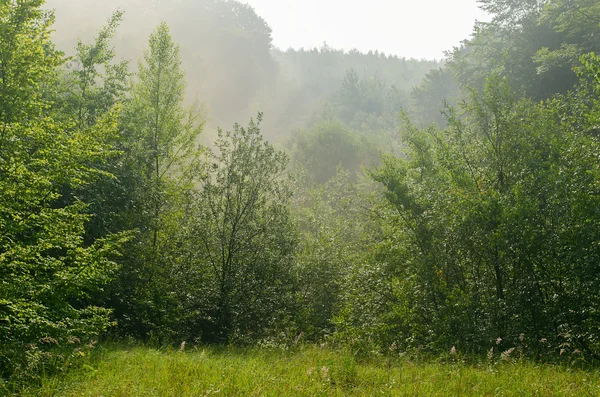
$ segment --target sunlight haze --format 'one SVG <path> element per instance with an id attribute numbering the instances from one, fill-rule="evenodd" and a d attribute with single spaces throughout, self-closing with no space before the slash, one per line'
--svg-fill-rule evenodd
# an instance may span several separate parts
<path id="1" fill-rule="evenodd" d="M 319 47 L 325 42 L 333 48 L 341 48 L 349 50 L 355 48 L 361 51 L 377 50 L 405 57 L 439 59 L 443 57 L 443 53 L 470 36 L 475 20 L 487 20 L 487 14 L 479 9 L 476 0 L 424 0 L 420 1 L 394 0 L 351 1 L 337 0 L 249 0 L 248 4 L 255 8 L 256 12 L 267 21 L 273 30 L 273 42 L 275 46 L 285 50 L 290 47 L 297 49 Z"/>
<path id="2" fill-rule="evenodd" d="M 600 0 L 0 0 L 0 397 L 82 396 L 213 397 L 280 396 L 500 396 L 600 396 Z"/>

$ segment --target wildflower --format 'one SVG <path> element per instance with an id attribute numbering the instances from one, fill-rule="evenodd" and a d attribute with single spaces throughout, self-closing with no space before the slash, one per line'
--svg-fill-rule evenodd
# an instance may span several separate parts
<path id="1" fill-rule="evenodd" d="M 304 332 L 300 332 L 300 334 L 296 337 L 294 341 L 294 345 L 297 345 L 299 342 L 304 336 Z"/>
<path id="2" fill-rule="evenodd" d="M 451 349 L 450 353 L 452 356 L 456 356 L 457 352 L 456 348 L 454 345 Z"/>
<path id="3" fill-rule="evenodd" d="M 67 343 L 70 344 L 80 344 L 81 342 L 82 341 L 78 338 L 73 336 L 69 336 L 67 339 Z"/>
<path id="4" fill-rule="evenodd" d="M 498 337 L 496 341 L 496 345 L 499 345 L 503 340 L 502 338 Z"/>
<path id="5" fill-rule="evenodd" d="M 59 345 L 58 341 L 56 339 L 49 336 L 47 336 L 40 339 L 40 342 L 46 344 L 52 344 Z"/>
<path id="6" fill-rule="evenodd" d="M 522 344 L 524 342 L 525 336 L 522 332 L 519 336 L 519 340 Z"/>
<path id="7" fill-rule="evenodd" d="M 182 352 L 186 349 L 185 348 L 186 343 L 187 342 L 183 341 L 180 346 L 179 351 Z"/>
<path id="8" fill-rule="evenodd" d="M 487 355 L 488 360 L 490 360 L 490 362 L 493 358 L 494 351 L 494 347 L 492 347 L 489 351 Z"/>
<path id="9" fill-rule="evenodd" d="M 548 342 L 547 338 L 542 338 L 540 341 L 541 343 L 546 344 Z"/>
<path id="10" fill-rule="evenodd" d="M 510 348 L 510 349 L 502 353 L 501 354 L 501 359 L 504 361 L 509 361 L 512 353 L 514 352 L 515 348 Z"/>

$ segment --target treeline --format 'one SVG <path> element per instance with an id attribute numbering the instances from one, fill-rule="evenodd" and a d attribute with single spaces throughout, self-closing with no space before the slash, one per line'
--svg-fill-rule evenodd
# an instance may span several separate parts
<path id="1" fill-rule="evenodd" d="M 134 74 L 125 63 L 114 62 L 111 40 L 123 14 L 116 13 L 90 44 L 78 43 L 75 57 L 67 60 L 50 41 L 52 14 L 42 10 L 42 0 L 4 2 L 0 7 L 2 133 L 0 151 L 1 221 L 0 250 L 0 367 L 3 379 L 24 377 L 60 366 L 63 361 L 84 353 L 85 346 L 108 332 L 163 343 L 179 339 L 216 342 L 259 338 L 275 328 L 288 307 L 294 282 L 292 261 L 296 243 L 290 218 L 289 188 L 285 183 L 286 154 L 274 150 L 260 135 L 261 114 L 246 127 L 235 125 L 230 132 L 219 132 L 214 152 L 197 144 L 203 123 L 194 109 L 183 106 L 185 85 L 178 46 L 172 41 L 167 24 L 161 24 L 150 36 L 148 47 Z"/>
<path id="2" fill-rule="evenodd" d="M 591 0 L 570 1 L 566 0 L 479 0 L 480 7 L 491 15 L 492 19 L 489 23 L 477 23 L 472 37 L 450 51 L 442 68 L 430 72 L 427 77 L 414 92 L 417 105 L 415 109 L 420 121 L 434 121 L 443 126 L 446 120 L 440 111 L 444 103 L 456 104 L 469 97 L 464 88 L 469 87 L 479 90 L 483 88 L 490 73 L 494 73 L 507 77 L 509 85 L 516 95 L 537 100 L 547 99 L 557 94 L 567 94 L 579 80 L 573 69 L 580 64 L 579 59 L 583 54 L 600 51 L 600 45 L 596 39 L 599 21 L 597 1 Z"/>
<path id="3" fill-rule="evenodd" d="M 496 16 L 491 23 L 477 26 L 474 37 L 453 53 L 444 68 L 430 74 L 419 88 L 403 95 L 409 84 L 395 86 L 392 75 L 376 75 L 358 62 L 400 64 L 406 61 L 378 54 L 349 54 L 329 49 L 278 53 L 281 58 L 334 60 L 336 70 L 315 66 L 315 71 L 345 71 L 339 87 L 319 88 L 327 103 L 319 111 L 306 110 L 301 129 L 290 135 L 286 152 L 275 148 L 261 135 L 262 112 L 246 125 L 218 131 L 211 147 L 199 144 L 206 122 L 201 111 L 186 105 L 186 79 L 179 49 L 165 22 L 154 29 L 136 68 L 117 60 L 112 43 L 123 14 L 117 11 L 91 42 L 79 42 L 71 59 L 56 49 L 51 38 L 53 14 L 43 9 L 43 0 L 25 0 L 0 3 L 0 368 L 2 380 L 28 380 L 41 370 L 64 369 L 103 337 L 128 338 L 156 344 L 211 343 L 290 345 L 303 341 L 337 344 L 362 354 L 390 354 L 415 349 L 428 353 L 487 354 L 490 359 L 518 354 L 541 360 L 593 361 L 600 355 L 599 311 L 600 154 L 600 58 L 586 47 L 600 26 L 576 21 L 582 13 L 600 22 L 600 10 L 595 2 L 485 1 L 484 6 Z M 558 57 L 565 48 L 577 48 L 577 61 L 554 75 L 557 80 L 567 71 L 573 83 L 541 98 L 524 88 L 509 63 L 517 42 L 529 45 L 530 24 L 553 27 L 547 34 L 565 38 L 562 43 L 528 52 L 535 67 L 541 56 Z M 475 65 L 479 52 L 509 37 L 513 40 L 508 54 L 480 67 L 485 78 L 464 82 L 457 77 L 465 66 L 454 57 L 459 53 Z M 431 107 L 407 107 L 406 97 L 418 104 L 427 97 Z M 356 58 L 350 69 L 340 65 L 349 56 Z M 400 125 L 400 138 L 391 133 Z"/>
<path id="4" fill-rule="evenodd" d="M 407 59 L 374 51 L 366 54 L 355 51 L 340 51 L 324 44 L 320 47 L 300 50 L 272 48 L 271 27 L 249 6 L 237 1 L 209 0 L 165 0 L 157 1 L 119 0 L 48 0 L 46 8 L 56 10 L 56 31 L 52 36 L 58 47 L 70 56 L 78 38 L 91 41 L 97 28 L 103 24 L 107 16 L 118 9 L 125 12 L 125 18 L 115 36 L 114 42 L 116 57 L 135 62 L 142 54 L 146 39 L 153 27 L 164 21 L 171 27 L 174 40 L 181 45 L 182 65 L 187 77 L 187 99 L 189 103 L 196 101 L 201 104 L 207 118 L 206 145 L 214 138 L 213 127 L 226 125 L 255 116 L 260 111 L 266 114 L 262 129 L 264 136 L 282 145 L 294 129 L 302 129 L 330 103 L 338 115 L 357 120 L 352 125 L 360 127 L 364 120 L 373 125 L 370 130 L 378 130 L 383 125 L 375 119 L 384 112 L 392 121 L 398 105 L 411 107 L 410 92 L 431 69 L 439 67 L 441 62 Z M 343 85 L 346 74 L 352 72 L 357 77 L 362 92 L 355 93 L 360 97 L 352 98 L 344 93 Z M 394 130 L 394 121 L 383 124 L 388 132 Z M 362 100 L 364 108 L 356 109 Z"/>
<path id="5" fill-rule="evenodd" d="M 491 22 L 477 24 L 472 37 L 450 53 L 443 68 L 432 72 L 412 94 L 417 104 L 412 114 L 405 114 L 402 131 L 404 145 L 400 156 L 383 155 L 382 164 L 368 174 L 382 185 L 386 204 L 375 208 L 382 234 L 360 270 L 353 270 L 352 283 L 344 289 L 350 292 L 336 318 L 337 332 L 367 345 L 415 347 L 431 350 L 488 353 L 490 357 L 500 357 L 500 353 L 529 354 L 540 359 L 559 356 L 572 360 L 597 360 L 600 350 L 597 290 L 599 285 L 598 214 L 598 182 L 599 58 L 595 54 L 600 26 L 600 7 L 597 1 L 483 0 L 480 5 L 493 16 Z"/>

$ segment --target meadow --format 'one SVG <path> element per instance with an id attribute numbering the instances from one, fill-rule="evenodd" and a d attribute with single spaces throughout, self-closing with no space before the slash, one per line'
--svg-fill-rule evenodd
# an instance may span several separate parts
<path id="1" fill-rule="evenodd" d="M 595 396 L 600 395 L 600 372 L 595 369 L 577 369 L 567 365 L 546 365 L 518 359 L 487 361 L 468 363 L 458 357 L 449 356 L 446 360 L 429 360 L 423 362 L 396 354 L 386 357 L 358 358 L 350 352 L 314 346 L 306 346 L 292 350 L 256 348 L 251 349 L 202 347 L 184 350 L 171 348 L 159 349 L 137 346 L 114 345 L 100 348 L 75 369 L 61 375 L 43 377 L 41 384 L 23 388 L 14 395 L 39 397 L 62 396 L 116 397 L 121 396 L 221 396 Z"/>

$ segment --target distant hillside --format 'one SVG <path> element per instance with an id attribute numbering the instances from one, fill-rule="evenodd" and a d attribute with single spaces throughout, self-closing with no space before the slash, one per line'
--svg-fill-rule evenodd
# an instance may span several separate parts
<path id="1" fill-rule="evenodd" d="M 166 21 L 172 28 L 174 38 L 180 45 L 188 83 L 188 98 L 204 105 L 210 125 L 229 125 L 235 121 L 245 120 L 261 110 L 266 114 L 265 133 L 272 138 L 287 136 L 291 129 L 304 126 L 326 103 L 332 103 L 336 114 L 344 114 L 342 93 L 347 72 L 354 71 L 363 82 L 365 95 L 381 97 L 377 102 L 393 97 L 394 112 L 409 105 L 408 94 L 431 69 L 439 67 L 439 62 L 414 60 L 385 55 L 377 52 L 365 54 L 356 51 L 344 52 L 324 46 L 319 49 L 283 51 L 272 47 L 271 28 L 251 7 L 236 1 L 205 0 L 157 1 L 150 2 L 138 0 L 48 0 L 47 7 L 56 10 L 56 43 L 68 54 L 72 53 L 78 37 L 85 41 L 91 40 L 96 30 L 104 24 L 113 11 L 120 9 L 125 11 L 125 20 L 119 29 L 114 43 L 119 57 L 136 62 L 141 55 L 149 34 L 161 20 Z M 377 105 L 366 111 L 381 112 L 385 110 Z M 362 102 L 357 109 L 345 109 L 352 112 L 362 110 Z"/>

